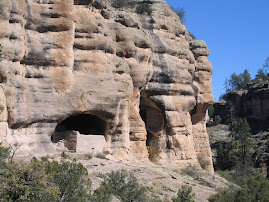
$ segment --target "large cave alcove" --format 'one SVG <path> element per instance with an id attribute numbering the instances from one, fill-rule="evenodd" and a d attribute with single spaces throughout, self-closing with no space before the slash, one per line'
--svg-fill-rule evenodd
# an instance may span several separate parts
<path id="1" fill-rule="evenodd" d="M 73 152 L 88 153 L 88 152 L 93 153 L 102 152 L 103 147 L 106 143 L 105 138 L 106 129 L 107 125 L 106 121 L 95 115 L 89 114 L 80 114 L 68 117 L 57 125 L 54 132 L 51 137 L 52 143 L 57 143 L 62 140 L 64 143 L 64 145 L 68 150 Z"/>
<path id="2" fill-rule="evenodd" d="M 152 151 L 157 154 L 159 150 L 159 140 L 160 136 L 163 131 L 164 127 L 164 122 L 163 115 L 162 111 L 158 108 L 154 102 L 145 96 L 141 96 L 140 101 L 140 107 L 139 105 L 140 111 L 140 116 L 142 119 L 144 121 L 147 133 L 146 145 L 148 148 L 149 154 L 149 159 L 153 155 L 149 152 L 153 152 Z"/>

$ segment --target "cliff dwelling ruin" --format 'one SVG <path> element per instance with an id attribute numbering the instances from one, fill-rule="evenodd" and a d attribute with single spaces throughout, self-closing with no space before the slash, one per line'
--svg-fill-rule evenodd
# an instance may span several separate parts
<path id="1" fill-rule="evenodd" d="M 63 140 L 65 146 L 69 151 L 74 152 L 82 152 L 86 153 L 87 151 L 90 153 L 101 153 L 106 142 L 105 139 L 106 128 L 107 126 L 106 122 L 97 116 L 89 114 L 80 114 L 73 116 L 67 118 L 56 126 L 55 130 L 51 137 L 52 143 L 56 143 Z"/>

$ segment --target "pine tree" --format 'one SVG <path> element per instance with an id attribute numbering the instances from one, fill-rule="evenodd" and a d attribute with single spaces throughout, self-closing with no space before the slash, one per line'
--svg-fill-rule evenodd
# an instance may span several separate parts
<path id="1" fill-rule="evenodd" d="M 233 125 L 234 131 L 234 137 L 235 141 L 238 141 L 240 145 L 241 149 L 241 153 L 242 161 L 243 165 L 245 165 L 247 157 L 248 157 L 248 152 L 250 145 L 250 140 L 251 134 L 250 132 L 251 128 L 250 128 L 248 123 L 246 119 L 245 118 L 243 119 L 240 118 L 238 121 L 234 121 Z"/>
<path id="2" fill-rule="evenodd" d="M 261 68 L 260 69 L 259 68 L 255 77 L 255 79 L 256 79 L 259 80 L 257 79 L 265 80 L 266 79 L 266 75 L 264 70 Z"/>
<path id="3" fill-rule="evenodd" d="M 247 89 L 247 86 L 250 81 L 251 81 L 251 77 L 250 74 L 247 69 L 245 69 L 242 75 L 242 81 L 241 88 L 246 89 Z"/>

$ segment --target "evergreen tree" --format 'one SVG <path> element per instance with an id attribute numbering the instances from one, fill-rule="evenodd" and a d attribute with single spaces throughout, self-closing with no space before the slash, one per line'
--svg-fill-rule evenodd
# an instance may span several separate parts
<path id="1" fill-rule="evenodd" d="M 241 88 L 246 89 L 247 89 L 247 86 L 250 81 L 251 81 L 251 77 L 250 74 L 247 69 L 245 69 L 242 75 L 242 81 Z"/>
<path id="2" fill-rule="evenodd" d="M 256 73 L 255 79 L 259 79 L 264 80 L 266 79 L 266 75 L 265 72 L 261 67 L 259 70 L 258 68 L 257 75 Z"/>
<path id="3" fill-rule="evenodd" d="M 237 90 L 241 89 L 242 85 L 241 86 L 242 82 L 242 75 L 238 75 L 235 73 L 234 73 L 230 76 L 229 83 L 232 91 L 233 90 Z"/>
<path id="4" fill-rule="evenodd" d="M 250 145 L 250 140 L 251 134 L 250 132 L 251 128 L 250 128 L 248 123 L 246 119 L 245 118 L 243 119 L 240 118 L 238 121 L 234 121 L 233 123 L 234 133 L 234 137 L 235 141 L 238 141 L 239 145 L 241 148 L 241 152 L 242 162 L 244 166 L 245 164 L 248 156 L 248 152 Z"/>

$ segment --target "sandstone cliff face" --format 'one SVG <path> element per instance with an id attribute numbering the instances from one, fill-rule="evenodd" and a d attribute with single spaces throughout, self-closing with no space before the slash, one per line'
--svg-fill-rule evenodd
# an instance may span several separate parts
<path id="1" fill-rule="evenodd" d="M 135 7 L 143 1 L 128 0 L 120 9 L 112 7 L 110 1 L 99 0 L 83 6 L 81 1 L 65 0 L 1 0 L 0 5 L 0 42 L 3 46 L 3 60 L 0 67 L 1 80 L 0 103 L 5 108 L 0 116 L 0 138 L 14 147 L 20 147 L 16 155 L 44 155 L 62 151 L 65 148 L 58 143 L 63 140 L 70 150 L 76 151 L 77 144 L 81 141 L 74 131 L 87 135 L 97 135 L 105 138 L 103 150 L 111 159 L 144 160 L 148 158 L 147 146 L 153 147 L 157 153 L 159 161 L 176 163 L 184 165 L 188 163 L 197 164 L 197 156 L 199 155 L 211 162 L 209 170 L 213 171 L 209 142 L 206 130 L 207 108 L 214 102 L 212 93 L 211 82 L 212 65 L 207 59 L 209 52 L 204 41 L 192 41 L 185 27 L 164 1 L 160 0 L 147 1 L 153 10 L 152 16 L 135 14 Z M 94 148 L 89 139 L 89 147 Z M 86 137 L 82 141 L 88 141 Z"/>

